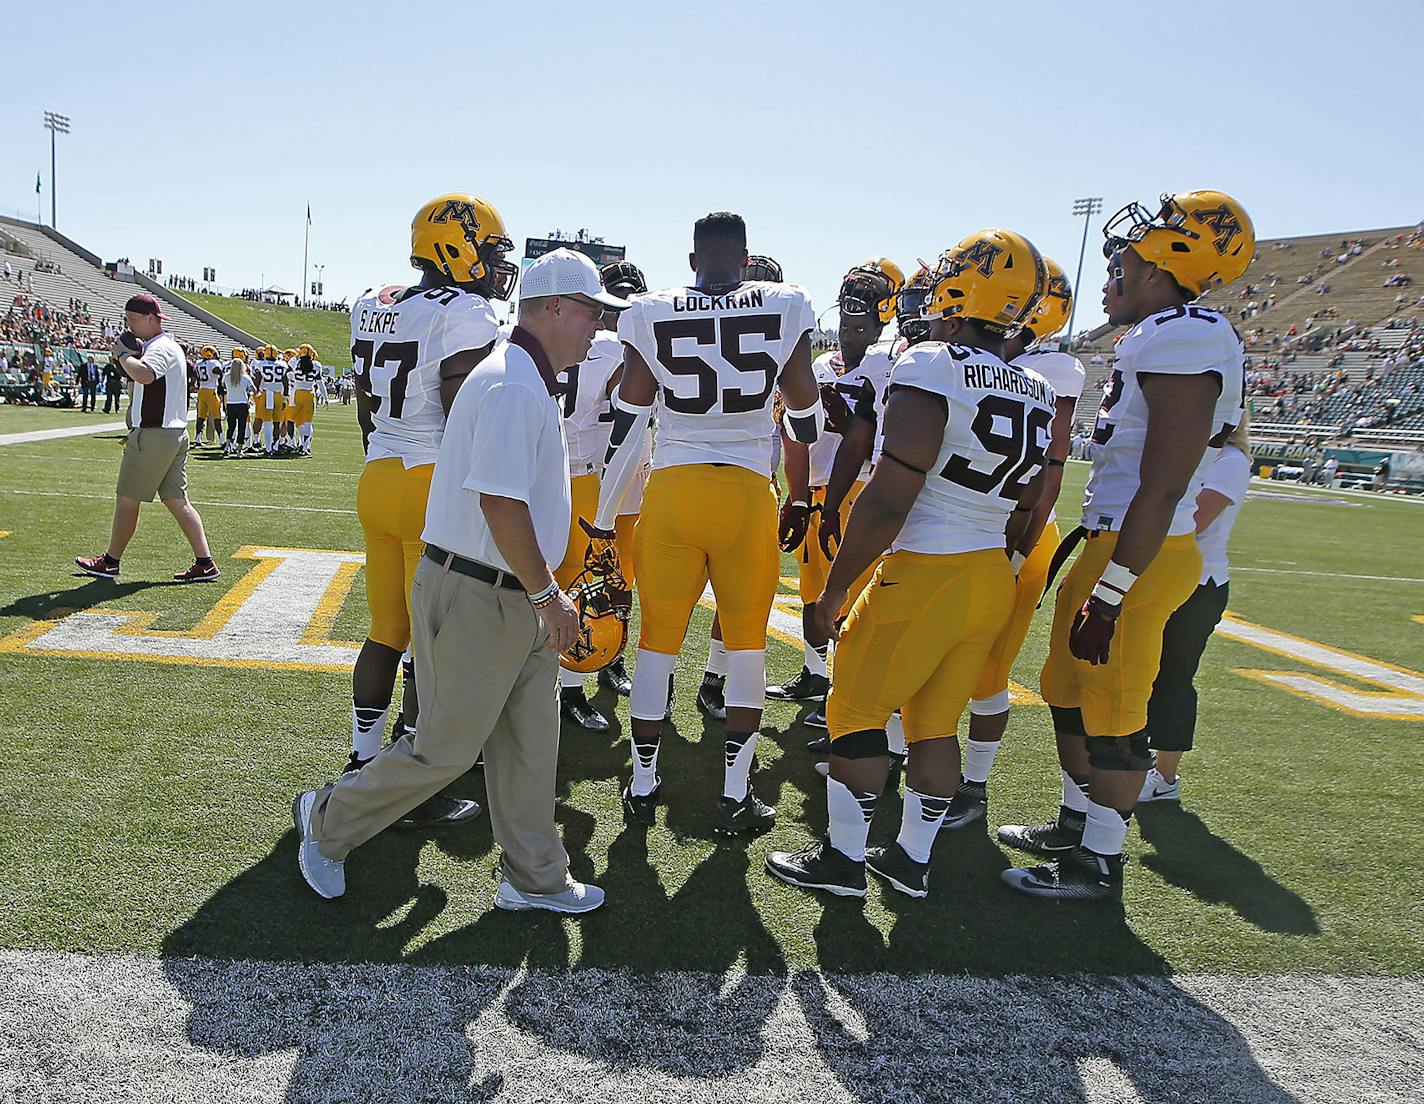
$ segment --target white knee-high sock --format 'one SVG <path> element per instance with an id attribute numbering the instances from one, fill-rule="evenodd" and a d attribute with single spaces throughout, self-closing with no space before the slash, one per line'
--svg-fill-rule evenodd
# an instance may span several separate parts
<path id="1" fill-rule="evenodd" d="M 901 828 L 897 842 L 910 858 L 919 863 L 927 863 L 937 834 L 943 822 L 951 798 L 921 794 L 907 787 L 905 793 Z"/>
<path id="2" fill-rule="evenodd" d="M 827 800 L 829 820 L 829 836 L 832 847 L 854 861 L 863 863 L 868 832 L 878 800 L 878 794 L 851 789 L 831 776 L 827 778 Z"/>

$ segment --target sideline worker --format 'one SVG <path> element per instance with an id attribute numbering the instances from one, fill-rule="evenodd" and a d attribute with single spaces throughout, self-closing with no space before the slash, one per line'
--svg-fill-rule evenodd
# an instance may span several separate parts
<path id="1" fill-rule="evenodd" d="M 141 502 L 160 497 L 190 542 L 196 560 L 191 567 L 172 576 L 179 583 L 215 581 L 221 573 L 211 558 L 202 520 L 187 498 L 187 361 L 177 341 L 162 329 L 163 316 L 157 300 L 150 294 L 136 294 L 124 306 L 128 330 L 115 341 L 111 355 L 134 383 L 128 418 L 131 428 L 125 446 L 117 483 L 117 500 L 108 549 L 100 555 L 74 559 L 81 571 L 94 577 L 118 579 L 121 557 L 136 530 Z"/>
<path id="2" fill-rule="evenodd" d="M 420 708 L 415 734 L 406 733 L 363 766 L 322 789 L 298 794 L 293 806 L 301 874 L 315 892 L 330 899 L 345 892 L 344 861 L 348 853 L 470 769 L 482 752 L 493 835 L 503 851 L 497 908 L 589 912 L 604 902 L 601 888 L 572 881 L 553 815 L 560 724 L 556 690 L 560 653 L 576 642 L 580 614 L 551 574 L 565 554 L 570 525 L 571 495 L 557 372 L 585 360 L 604 308 L 624 309 L 628 302 L 603 291 L 595 265 L 581 254 L 560 248 L 533 262 L 523 277 L 517 326 L 466 378 L 451 408 L 431 482 L 423 540 L 427 548 L 414 577 L 411 596 L 412 634 Z"/>

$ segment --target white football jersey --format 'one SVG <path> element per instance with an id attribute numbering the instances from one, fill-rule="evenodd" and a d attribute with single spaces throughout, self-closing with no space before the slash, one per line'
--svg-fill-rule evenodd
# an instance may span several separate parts
<path id="1" fill-rule="evenodd" d="M 445 414 L 440 398 L 440 363 L 459 352 L 483 348 L 495 342 L 498 323 L 489 303 L 483 297 L 449 286 L 424 290 L 385 287 L 368 289 L 353 305 L 351 319 L 353 367 L 357 384 L 369 397 L 373 428 L 368 444 L 367 460 L 398 457 L 407 468 L 435 462 L 445 427 Z"/>
<path id="2" fill-rule="evenodd" d="M 1096 446 L 1083 509 L 1083 526 L 1095 530 L 1118 530 L 1139 487 L 1143 445 L 1147 436 L 1148 410 L 1138 377 L 1139 373 L 1186 375 L 1214 373 L 1221 378 L 1221 390 L 1215 406 L 1211 439 L 1173 516 L 1169 536 L 1194 533 L 1195 500 L 1205 474 L 1242 416 L 1244 381 L 1244 349 L 1231 323 L 1215 310 L 1193 305 L 1167 309 L 1148 317 L 1127 332 L 1117 343 L 1117 361 L 1106 385 L 1094 441 Z"/>
<path id="3" fill-rule="evenodd" d="M 910 347 L 893 365 L 888 391 L 907 386 L 944 397 L 949 408 L 941 448 L 892 548 L 931 554 L 950 554 L 1005 547 L 1006 524 L 1026 485 L 1043 466 L 1056 399 L 1047 381 L 1006 363 L 987 351 L 939 342 L 923 342 Z"/>
<path id="4" fill-rule="evenodd" d="M 197 361 L 196 366 L 199 387 L 216 390 L 224 370 L 223 365 L 217 359 L 205 358 Z"/>
<path id="5" fill-rule="evenodd" d="M 612 430 L 611 378 L 623 362 L 622 344 L 612 331 L 599 331 L 595 336 L 586 360 L 558 373 L 558 379 L 565 389 L 560 398 L 569 453 L 570 473 L 574 477 L 601 471 Z"/>
<path id="6" fill-rule="evenodd" d="M 317 382 L 320 378 L 320 368 L 313 361 L 311 369 L 304 369 L 299 357 L 291 371 L 292 388 L 294 392 L 309 391 L 314 391 Z"/>
<path id="7" fill-rule="evenodd" d="M 707 463 L 735 464 L 769 477 L 772 463 L 773 407 L 777 381 L 799 340 L 813 329 L 815 318 L 807 292 L 798 285 L 752 281 L 712 290 L 683 287 L 665 289 L 637 297 L 618 319 L 618 338 L 638 350 L 659 384 L 662 399 L 653 464 L 655 468 Z"/>
<path id="8" fill-rule="evenodd" d="M 261 372 L 261 382 L 262 390 L 267 394 L 269 402 L 274 395 L 281 395 L 284 391 L 284 364 L 279 360 L 268 360 L 258 361 Z"/>
<path id="9" fill-rule="evenodd" d="M 858 481 L 868 480 L 883 443 L 883 418 L 887 385 L 895 358 L 893 341 L 881 341 L 870 346 L 859 366 L 844 373 L 838 386 L 852 405 L 865 386 L 872 390 L 876 427 L 872 454 L 862 465 Z"/>
<path id="10" fill-rule="evenodd" d="M 837 450 L 842 438 L 839 434 L 827 431 L 822 433 L 809 447 L 810 472 L 809 483 L 810 488 L 823 488 L 827 486 Z M 822 353 L 813 362 L 813 370 L 818 386 L 838 381 L 843 364 L 839 351 Z M 848 396 L 847 401 L 854 405 L 855 398 Z"/>
<path id="11" fill-rule="evenodd" d="M 1080 360 L 1069 353 L 1050 348 L 1041 347 L 1029 350 L 1014 359 L 1011 363 L 1047 381 L 1058 399 L 1066 398 L 1079 399 L 1083 392 L 1086 376 L 1086 371 Z M 1057 520 L 1056 505 L 1051 511 L 1046 522 L 1053 523 Z"/>

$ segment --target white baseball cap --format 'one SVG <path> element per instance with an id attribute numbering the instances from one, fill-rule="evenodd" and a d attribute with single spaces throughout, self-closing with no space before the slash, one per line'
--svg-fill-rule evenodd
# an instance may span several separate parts
<path id="1" fill-rule="evenodd" d="M 559 248 L 543 255 L 528 266 L 520 280 L 520 300 L 552 296 L 581 296 L 595 301 L 606 307 L 618 310 L 628 308 L 630 301 L 605 292 L 594 262 L 583 254 L 566 248 Z"/>

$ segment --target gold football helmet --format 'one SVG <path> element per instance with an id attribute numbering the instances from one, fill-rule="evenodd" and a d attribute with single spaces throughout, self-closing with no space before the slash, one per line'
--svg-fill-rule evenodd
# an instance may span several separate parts
<path id="1" fill-rule="evenodd" d="M 200 350 L 200 357 L 207 359 L 216 359 L 218 355 L 217 349 L 213 346 L 209 345 L 204 345 Z"/>
<path id="2" fill-rule="evenodd" d="M 290 361 L 296 358 L 298 350 L 290 348 L 283 351 L 281 355 L 283 360 Z"/>
<path id="3" fill-rule="evenodd" d="M 905 284 L 904 272 L 893 261 L 881 256 L 874 256 L 855 267 L 843 277 L 837 304 L 843 312 L 853 315 L 875 313 L 881 325 L 888 324 L 896 315 L 896 297 Z"/>
<path id="4" fill-rule="evenodd" d="M 1105 224 L 1105 256 L 1129 247 L 1145 261 L 1169 273 L 1184 290 L 1194 297 L 1241 277 L 1254 255 L 1255 239 L 1253 223 L 1242 205 L 1229 195 L 1212 189 L 1162 195 L 1156 215 L 1136 201 L 1125 206 Z"/>
<path id="5" fill-rule="evenodd" d="M 1031 314 L 1047 288 L 1048 272 L 1038 249 L 1026 238 L 1013 231 L 991 228 L 973 233 L 942 254 L 930 274 L 930 290 L 921 315 L 931 319 L 961 317 L 975 321 L 990 332 L 1001 336 L 1018 328 Z"/>
<path id="6" fill-rule="evenodd" d="M 308 356 L 314 361 L 318 359 L 316 352 L 311 344 L 307 343 L 303 343 L 297 350 L 297 356 Z"/>
<path id="7" fill-rule="evenodd" d="M 1048 273 L 1047 288 L 1034 311 L 1025 321 L 1023 326 L 1032 340 L 1047 340 L 1061 331 L 1068 321 L 1072 307 L 1073 295 L 1071 286 L 1062 267 L 1051 258 L 1043 257 Z"/>
<path id="8" fill-rule="evenodd" d="M 474 283 L 481 285 L 489 298 L 508 300 L 518 275 L 518 266 L 502 258 L 514 248 L 500 214 L 486 200 L 470 194 L 453 193 L 436 197 L 421 207 L 412 221 L 411 264 L 417 268 L 427 264 L 459 284 Z"/>
<path id="9" fill-rule="evenodd" d="M 233 360 L 240 360 L 245 362 L 247 359 L 247 351 L 241 347 L 235 347 L 232 349 L 231 358 Z"/>
<path id="10" fill-rule="evenodd" d="M 561 655 L 560 664 L 564 669 L 579 673 L 589 673 L 601 670 L 613 663 L 623 654 L 627 639 L 627 623 L 630 612 L 628 584 L 617 567 L 615 553 L 611 565 L 605 563 L 597 571 L 589 565 L 577 575 L 567 591 L 569 598 L 578 607 L 580 622 L 579 637 L 569 649 Z"/>

